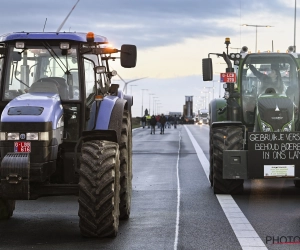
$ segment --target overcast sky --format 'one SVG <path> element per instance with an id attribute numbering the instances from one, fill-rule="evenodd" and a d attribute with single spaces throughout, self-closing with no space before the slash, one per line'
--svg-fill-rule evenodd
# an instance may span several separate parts
<path id="1" fill-rule="evenodd" d="M 294 41 L 294 0 L 159 0 L 80 0 L 61 31 L 84 32 L 92 31 L 97 34 L 105 36 L 114 46 L 119 47 L 123 44 L 135 44 L 138 49 L 137 67 L 132 69 L 124 69 L 119 66 L 119 62 L 114 62 L 113 66 L 126 81 L 147 77 L 146 78 L 129 84 L 128 93 L 132 93 L 134 97 L 134 103 L 133 116 L 140 116 L 143 108 L 149 108 L 149 99 L 151 114 L 153 109 L 153 96 L 160 107 L 156 110 L 165 113 L 172 111 L 182 112 L 182 108 L 186 95 L 193 95 L 195 103 L 203 97 L 204 86 L 212 87 L 213 83 L 202 83 L 202 70 L 201 61 L 209 52 L 222 53 L 225 49 L 225 37 L 231 37 L 230 52 L 235 52 L 245 44 L 250 50 L 255 51 L 255 27 L 245 27 L 241 24 L 264 25 L 271 25 L 271 28 L 258 28 L 257 32 L 258 48 L 262 51 L 272 48 L 272 42 L 275 50 L 285 51 Z M 56 31 L 77 0 L 11 0 L 1 1 L 0 34 L 18 31 L 43 31 L 46 19 L 45 31 Z M 226 70 L 220 59 L 213 58 L 215 75 L 214 92 L 215 97 L 219 96 L 220 87 L 217 75 L 221 72 Z M 296 47 L 300 49 L 300 31 L 296 36 Z M 116 75 L 115 83 L 123 84 Z M 297 16 L 299 16 L 300 3 L 297 5 Z M 212 98 L 212 94 L 207 94 L 207 98 Z M 300 27 L 299 20 L 296 26 Z"/>

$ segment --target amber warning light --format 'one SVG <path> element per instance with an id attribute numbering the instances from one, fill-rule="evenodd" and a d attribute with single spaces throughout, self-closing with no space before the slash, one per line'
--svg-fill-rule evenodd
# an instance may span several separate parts
<path id="1" fill-rule="evenodd" d="M 88 32 L 86 36 L 87 42 L 94 42 L 94 33 L 92 32 Z"/>
<path id="2" fill-rule="evenodd" d="M 233 83 L 237 82 L 236 81 L 236 73 L 230 72 L 226 73 L 220 73 L 220 82 Z"/>

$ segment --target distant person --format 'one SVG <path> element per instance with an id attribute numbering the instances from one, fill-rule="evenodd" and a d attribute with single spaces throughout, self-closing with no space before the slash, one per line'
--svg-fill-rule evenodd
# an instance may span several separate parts
<path id="1" fill-rule="evenodd" d="M 151 133 L 149 134 L 152 134 L 152 131 L 154 135 L 155 133 L 155 127 L 157 122 L 155 117 L 156 116 L 152 115 L 150 121 L 151 129 Z"/>
<path id="2" fill-rule="evenodd" d="M 149 128 L 150 128 L 150 124 L 151 116 L 149 115 L 146 116 L 146 120 L 148 127 Z"/>
<path id="3" fill-rule="evenodd" d="M 145 115 L 141 118 L 142 124 L 143 130 L 146 125 L 146 116 Z"/>
<path id="4" fill-rule="evenodd" d="M 166 124 L 165 128 L 168 128 L 166 127 L 170 128 L 171 126 L 170 119 L 171 121 L 170 116 L 165 116 L 166 118 Z"/>
<path id="5" fill-rule="evenodd" d="M 158 130 L 159 129 L 161 125 L 160 120 L 160 115 L 157 115 L 156 117 L 157 125 Z"/>
<path id="6" fill-rule="evenodd" d="M 175 113 L 173 121 L 174 125 L 174 129 L 176 129 L 177 128 L 178 118 Z"/>
<path id="7" fill-rule="evenodd" d="M 163 113 L 160 118 L 161 127 L 161 131 L 160 134 L 164 134 L 164 130 L 166 122 L 166 118 Z"/>

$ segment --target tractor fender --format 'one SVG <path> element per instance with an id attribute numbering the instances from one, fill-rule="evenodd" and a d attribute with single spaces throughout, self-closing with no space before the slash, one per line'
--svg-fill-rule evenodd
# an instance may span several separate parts
<path id="1" fill-rule="evenodd" d="M 120 142 L 123 115 L 124 109 L 128 109 L 127 101 L 116 96 L 106 96 L 101 102 L 100 106 L 96 120 L 95 130 L 112 130 L 116 131 L 117 137 L 117 141 Z"/>
<path id="2" fill-rule="evenodd" d="M 103 100 L 101 101 L 99 109 L 97 115 L 95 129 L 98 130 L 107 130 L 109 127 L 110 120 L 112 112 L 116 102 L 119 98 L 118 96 L 105 96 Z"/>
<path id="3" fill-rule="evenodd" d="M 128 105 L 128 109 L 130 112 L 131 114 L 131 108 L 133 105 L 133 96 L 129 95 L 126 95 L 125 93 L 124 98 L 127 102 L 128 103 L 127 107 Z"/>
<path id="4" fill-rule="evenodd" d="M 112 130 L 116 131 L 117 135 L 117 140 L 120 145 L 122 128 L 123 116 L 124 110 L 128 110 L 128 104 L 126 100 L 122 99 L 118 99 L 115 104 L 113 109 L 112 112 L 109 125 L 109 129 Z"/>
<path id="5" fill-rule="evenodd" d="M 208 123 L 212 124 L 214 122 L 221 121 L 225 121 L 227 118 L 227 110 L 226 110 L 222 113 L 219 112 L 220 109 L 222 109 L 227 106 L 226 104 L 226 100 L 224 99 L 215 99 L 211 101 L 209 105 L 209 110 L 210 122 Z"/>

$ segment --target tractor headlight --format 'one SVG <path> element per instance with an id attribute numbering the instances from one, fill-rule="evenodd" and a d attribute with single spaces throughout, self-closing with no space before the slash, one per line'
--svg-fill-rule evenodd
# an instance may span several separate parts
<path id="1" fill-rule="evenodd" d="M 48 141 L 50 137 L 49 134 L 49 132 L 30 132 L 26 133 L 26 139 L 25 136 L 21 139 L 31 140 Z M 10 140 L 20 140 L 20 134 L 18 133 L 14 133 L 0 132 L 0 139 L 1 141 Z"/>
<path id="2" fill-rule="evenodd" d="M 50 140 L 49 139 L 49 132 L 40 132 L 40 134 L 39 132 L 40 136 L 39 140 L 46 141 Z"/>
<path id="3" fill-rule="evenodd" d="M 6 133 L 4 132 L 0 132 L 0 139 L 1 141 L 6 140 Z"/>
<path id="4" fill-rule="evenodd" d="M 271 132 L 272 131 L 272 127 L 268 124 L 262 121 L 261 120 L 262 131 L 265 132 Z"/>
<path id="5" fill-rule="evenodd" d="M 38 137 L 38 133 L 26 133 L 26 140 L 38 140 L 39 138 Z"/>
<path id="6" fill-rule="evenodd" d="M 282 129 L 283 132 L 290 132 L 292 129 L 292 121 L 290 121 L 290 122 L 284 125 Z"/>
<path id="7" fill-rule="evenodd" d="M 7 133 L 7 140 L 19 140 L 19 133 Z"/>

